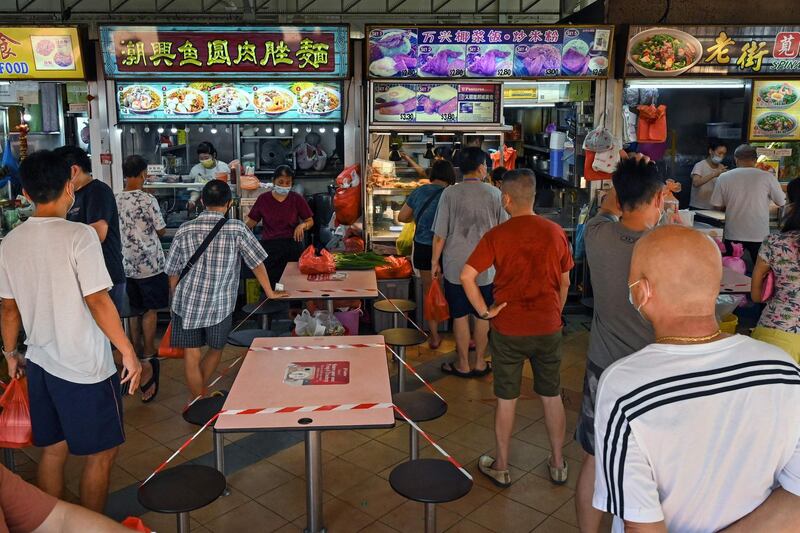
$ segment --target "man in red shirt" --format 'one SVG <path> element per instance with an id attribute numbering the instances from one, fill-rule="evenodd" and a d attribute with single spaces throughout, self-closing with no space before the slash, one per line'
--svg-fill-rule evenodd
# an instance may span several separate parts
<path id="1" fill-rule="evenodd" d="M 495 426 L 497 458 L 484 455 L 479 459 L 479 469 L 498 486 L 506 487 L 511 484 L 508 463 L 510 441 L 512 434 L 516 403 L 519 396 L 524 362 L 529 359 L 534 375 L 534 390 L 542 400 L 545 416 L 545 423 L 551 446 L 549 464 L 550 478 L 555 483 L 562 484 L 567 481 L 568 469 L 562 451 L 565 439 L 566 419 L 560 392 L 560 372 L 562 329 L 561 315 L 569 287 L 569 272 L 574 265 L 566 235 L 559 225 L 534 214 L 535 176 L 529 169 L 518 169 L 505 174 L 502 189 L 502 202 L 511 219 L 487 232 L 469 258 L 461 275 L 461 281 L 468 298 L 482 319 L 491 321 L 490 349 L 494 372 L 494 392 L 498 399 Z M 476 282 L 477 275 L 491 267 L 495 266 L 494 296 L 495 304 L 488 308 Z"/>

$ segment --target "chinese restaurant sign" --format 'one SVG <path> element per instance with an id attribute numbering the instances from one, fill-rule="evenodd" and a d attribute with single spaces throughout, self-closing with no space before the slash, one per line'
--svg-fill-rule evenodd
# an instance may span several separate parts
<path id="1" fill-rule="evenodd" d="M 164 79 L 197 78 L 211 74 L 232 78 L 251 78 L 264 75 L 289 78 L 345 78 L 348 74 L 349 30 L 347 26 L 313 27 L 205 27 L 104 27 L 100 29 L 106 75 L 116 78 L 139 78 L 144 76 Z"/>
<path id="2" fill-rule="evenodd" d="M 49 79 L 53 80 L 84 79 L 84 73 L 77 29 L 68 27 L 53 28 L 31 27 L 0 27 L 0 80 L 23 79 Z"/>
<path id="3" fill-rule="evenodd" d="M 749 135 L 750 141 L 800 141 L 800 132 L 798 132 L 798 124 L 800 120 L 800 80 L 796 81 L 755 81 L 753 88 L 753 97 Z"/>
<path id="4" fill-rule="evenodd" d="M 372 122 L 377 123 L 389 122 L 398 123 L 450 123 L 467 124 L 472 123 L 491 124 L 500 122 L 500 84 L 460 83 L 397 83 L 374 83 L 373 88 L 373 107 Z"/>
<path id="5" fill-rule="evenodd" d="M 723 75 L 745 77 L 784 75 L 800 75 L 800 26 L 688 26 L 651 28 L 631 25 L 627 56 L 626 75 L 641 75 L 649 77 L 671 77 L 683 75 Z"/>
<path id="6" fill-rule="evenodd" d="M 368 71 L 371 78 L 486 78 L 607 78 L 613 27 L 555 26 L 441 27 L 368 27 Z"/>
<path id="7" fill-rule="evenodd" d="M 342 115 L 341 98 L 341 83 L 303 82 L 221 83 L 199 82 L 151 83 L 117 83 L 117 95 L 118 115 L 120 122 L 241 122 L 270 120 L 291 122 L 314 121 L 341 121 Z"/>

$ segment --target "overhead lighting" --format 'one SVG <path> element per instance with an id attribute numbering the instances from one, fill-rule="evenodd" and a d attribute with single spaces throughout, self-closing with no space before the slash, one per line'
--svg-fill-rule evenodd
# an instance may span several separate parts
<path id="1" fill-rule="evenodd" d="M 160 135 L 161 134 L 164 132 L 164 128 L 161 126 L 160 125 L 157 129 L 157 131 Z"/>
<path id="2" fill-rule="evenodd" d="M 400 145 L 397 143 L 390 143 L 390 149 L 389 160 L 393 162 L 397 162 L 401 160 L 401 155 L 400 157 L 399 151 Z"/>
<path id="3" fill-rule="evenodd" d="M 431 160 L 435 157 L 433 152 L 434 144 L 432 143 L 426 143 L 426 151 L 424 155 L 423 154 L 423 158 Z"/>
<path id="4" fill-rule="evenodd" d="M 280 127 L 278 131 L 281 134 L 285 134 L 286 131 L 284 127 Z"/>
<path id="5" fill-rule="evenodd" d="M 204 127 L 200 126 L 198 129 L 199 132 L 202 133 L 204 132 Z"/>
<path id="6" fill-rule="evenodd" d="M 29 122 L 32 120 L 32 116 L 27 110 L 23 112 L 22 119 L 25 122 Z"/>
<path id="7" fill-rule="evenodd" d="M 226 126 L 225 129 L 225 133 L 230 133 L 230 127 Z"/>
<path id="8" fill-rule="evenodd" d="M 308 125 L 305 129 L 307 133 L 310 133 L 312 130 L 313 129 L 309 126 Z"/>
<path id="9" fill-rule="evenodd" d="M 143 130 L 145 134 L 150 132 L 150 130 L 149 126 L 145 126 Z"/>
<path id="10" fill-rule="evenodd" d="M 321 133 L 325 133 L 326 129 L 325 127 L 320 127 L 318 131 Z"/>
<path id="11" fill-rule="evenodd" d="M 570 81 L 540 81 L 536 82 L 530 81 L 510 81 L 506 82 L 503 82 L 503 86 L 527 86 L 525 87 L 536 86 L 540 87 L 543 86 L 562 86 L 569 85 Z"/>
<path id="12" fill-rule="evenodd" d="M 190 127 L 188 125 L 184 127 L 184 131 L 187 133 L 191 132 L 190 131 Z"/>
<path id="13" fill-rule="evenodd" d="M 265 133 L 270 134 L 274 131 L 273 130 L 271 127 L 268 127 L 264 129 Z M 254 130 L 257 134 L 258 131 L 258 128 L 254 128 L 256 129 Z"/>
<path id="14" fill-rule="evenodd" d="M 668 89 L 741 89 L 745 87 L 746 81 L 743 79 L 679 79 L 672 80 L 666 79 L 653 80 L 644 79 L 640 80 L 632 80 L 627 83 L 628 87 L 633 88 Z"/>
<path id="15" fill-rule="evenodd" d="M 178 130 L 176 126 L 173 125 L 170 130 L 170 133 L 173 134 L 177 134 Z"/>
<path id="16" fill-rule="evenodd" d="M 299 129 L 298 127 L 294 127 L 293 126 L 292 131 L 294 134 L 299 133 Z"/>
<path id="17" fill-rule="evenodd" d="M 217 134 L 218 129 L 214 126 L 212 126 L 210 130 L 210 132 L 212 135 Z"/>
<path id="18" fill-rule="evenodd" d="M 136 132 L 135 128 L 133 127 L 132 126 L 129 130 L 130 135 L 131 134 L 135 134 Z"/>
<path id="19" fill-rule="evenodd" d="M 504 103 L 504 108 L 550 108 L 555 107 L 555 103 L 526 103 L 522 102 L 512 103 L 514 104 Z"/>
<path id="20" fill-rule="evenodd" d="M 338 133 L 340 130 L 341 129 L 337 126 L 334 126 L 332 129 L 332 130 L 334 133 Z"/>

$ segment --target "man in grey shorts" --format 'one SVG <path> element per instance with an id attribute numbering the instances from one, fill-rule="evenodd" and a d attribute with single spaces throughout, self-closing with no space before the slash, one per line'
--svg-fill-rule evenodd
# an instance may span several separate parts
<path id="1" fill-rule="evenodd" d="M 594 313 L 590 337 L 582 405 L 575 437 L 585 451 L 576 493 L 576 504 L 579 527 L 582 533 L 597 533 L 603 514 L 592 506 L 595 476 L 594 443 L 594 416 L 597 387 L 602 372 L 614 362 L 643 348 L 654 341 L 652 328 L 629 302 L 628 276 L 634 245 L 646 232 L 657 224 L 661 216 L 664 186 L 658 175 L 657 167 L 646 158 L 638 154 L 621 161 L 612 178 L 614 187 L 606 196 L 597 215 L 587 222 L 585 233 L 586 252 L 594 291 Z"/>

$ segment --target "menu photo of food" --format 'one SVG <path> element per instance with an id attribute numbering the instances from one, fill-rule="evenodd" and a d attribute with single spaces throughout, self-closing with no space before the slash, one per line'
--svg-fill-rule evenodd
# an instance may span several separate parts
<path id="1" fill-rule="evenodd" d="M 458 116 L 458 86 L 453 84 L 440 84 L 432 85 L 420 84 L 419 90 L 417 122 L 457 122 Z"/>
<path id="2" fill-rule="evenodd" d="M 73 44 L 72 37 L 68 35 L 54 36 L 32 35 L 30 38 L 36 70 L 52 70 L 58 71 L 69 70 L 75 70 L 76 68 L 73 50 Z"/>
<path id="3" fill-rule="evenodd" d="M 384 121 L 414 122 L 418 105 L 417 84 L 376 84 L 374 87 L 373 106 L 374 120 L 383 122 Z"/>
<path id="4" fill-rule="evenodd" d="M 418 50 L 418 68 L 417 72 L 420 77 L 434 77 L 438 78 L 461 77 L 465 75 L 465 46 L 456 44 L 438 44 L 434 45 L 419 45 Z"/>
<path id="5" fill-rule="evenodd" d="M 297 94 L 297 103 L 298 109 L 301 114 L 316 116 L 325 116 L 337 110 L 341 107 L 341 92 L 334 87 L 318 83 L 301 83 L 303 82 L 292 85 Z"/>
<path id="6" fill-rule="evenodd" d="M 683 31 L 673 28 L 653 28 L 640 32 L 630 39 L 628 53 L 628 62 L 638 71 L 645 76 L 668 77 L 679 76 L 693 67 L 699 62 L 703 54 L 703 46 L 697 38 Z"/>
<path id="7" fill-rule="evenodd" d="M 468 45 L 466 59 L 466 75 L 469 77 L 511 77 L 513 73 L 514 49 L 513 45 L 499 44 L 491 44 L 487 45 Z"/>
<path id="8" fill-rule="evenodd" d="M 206 96 L 204 92 L 190 87 L 178 87 L 180 88 L 168 89 L 165 93 L 165 113 L 177 115 L 196 115 L 202 112 L 206 109 Z"/>
<path id="9" fill-rule="evenodd" d="M 800 82 L 792 81 L 755 81 L 753 91 L 753 103 L 751 117 L 750 140 L 796 140 L 800 139 L 798 128 L 800 121 L 800 104 L 797 100 L 800 96 Z"/>
<path id="10" fill-rule="evenodd" d="M 151 113 L 161 108 L 162 102 L 162 97 L 161 92 L 153 87 L 145 85 L 132 85 L 128 86 L 120 86 L 119 91 L 118 100 L 120 113 L 124 115 L 132 113 L 135 114 L 142 114 Z"/>
<path id="11" fill-rule="evenodd" d="M 559 76 L 561 72 L 561 49 L 560 45 L 540 43 L 541 44 L 524 45 L 517 45 L 515 49 L 514 64 L 514 75 L 522 77 L 552 77 Z"/>
<path id="12" fill-rule="evenodd" d="M 266 86 L 258 88 L 253 91 L 253 104 L 257 113 L 261 113 L 269 115 L 280 115 L 294 108 L 296 101 L 295 95 L 290 91 L 282 87 L 274 86 Z"/>
<path id="13" fill-rule="evenodd" d="M 370 73 L 375 76 L 388 78 L 397 77 L 412 77 L 416 74 L 417 64 L 417 32 L 412 29 L 376 29 L 371 31 L 369 37 L 369 63 L 368 68 Z"/>

